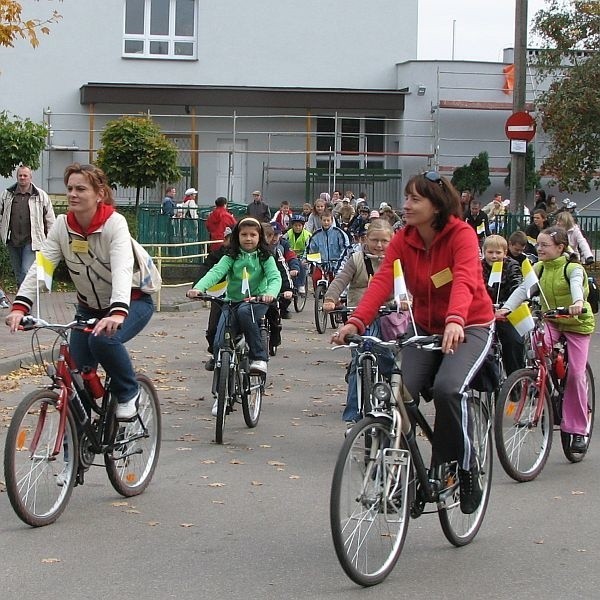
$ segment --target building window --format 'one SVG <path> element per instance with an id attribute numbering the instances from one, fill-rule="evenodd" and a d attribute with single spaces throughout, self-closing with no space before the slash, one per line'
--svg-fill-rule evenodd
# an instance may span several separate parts
<path id="1" fill-rule="evenodd" d="M 324 155 L 317 155 L 316 166 L 320 168 L 330 168 L 334 154 L 336 158 L 336 168 L 383 168 L 385 160 L 383 154 L 385 150 L 385 119 L 376 117 L 356 118 L 338 118 L 337 125 L 337 142 L 336 137 L 335 117 L 319 117 L 317 121 L 317 150 L 331 153 L 330 156 Z"/>
<path id="2" fill-rule="evenodd" d="M 197 43 L 196 36 L 196 14 L 197 0 L 125 0 L 123 56 L 137 58 L 182 59 L 195 59 Z"/>

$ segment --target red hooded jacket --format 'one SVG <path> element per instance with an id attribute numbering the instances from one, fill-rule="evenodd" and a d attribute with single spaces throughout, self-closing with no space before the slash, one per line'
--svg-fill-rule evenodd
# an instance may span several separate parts
<path id="1" fill-rule="evenodd" d="M 373 278 L 366 293 L 348 322 L 354 324 L 362 334 L 366 326 L 374 320 L 378 309 L 393 293 L 393 261 L 400 258 L 408 290 L 412 297 L 415 322 L 429 334 L 442 334 L 447 323 L 454 322 L 466 327 L 473 326 L 487 326 L 494 321 L 493 307 L 483 279 L 477 237 L 472 227 L 456 217 L 450 217 L 449 222 L 437 233 L 429 250 L 425 250 L 424 242 L 415 227 L 408 226 L 397 232 L 387 249 L 383 264 Z"/>
<path id="2" fill-rule="evenodd" d="M 226 206 L 218 206 L 210 213 L 206 221 L 206 228 L 210 235 L 211 240 L 223 240 L 225 228 L 228 227 L 233 228 L 236 222 L 234 215 L 227 210 Z M 217 250 L 223 243 L 216 243 L 211 245 L 211 250 Z"/>

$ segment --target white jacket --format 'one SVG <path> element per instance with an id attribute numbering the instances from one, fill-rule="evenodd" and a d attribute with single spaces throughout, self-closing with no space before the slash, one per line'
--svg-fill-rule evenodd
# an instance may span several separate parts
<path id="1" fill-rule="evenodd" d="M 131 238 L 126 220 L 121 214 L 114 212 L 98 230 L 87 236 L 88 251 L 79 253 L 73 251 L 71 241 L 86 239 L 68 227 L 66 215 L 59 215 L 42 248 L 42 255 L 55 266 L 64 259 L 77 292 L 78 300 L 92 309 L 128 314 L 132 287 L 136 287 L 133 281 L 134 259 Z M 37 266 L 34 262 L 18 292 L 14 301 L 30 310 L 36 296 L 37 274 Z"/>
<path id="2" fill-rule="evenodd" d="M 45 239 L 48 233 L 55 221 L 55 215 L 52 204 L 46 192 L 32 184 L 32 191 L 29 201 L 29 206 L 31 226 L 31 245 L 33 251 L 40 250 Z M 17 185 L 16 183 L 4 191 L 0 197 L 0 240 L 6 245 L 8 241 L 10 232 L 10 223 L 11 209 Z"/>
<path id="3" fill-rule="evenodd" d="M 576 225 L 567 231 L 569 244 L 573 250 L 578 253 L 580 258 L 583 262 L 590 257 L 594 257 L 589 245 L 578 225 Z"/>

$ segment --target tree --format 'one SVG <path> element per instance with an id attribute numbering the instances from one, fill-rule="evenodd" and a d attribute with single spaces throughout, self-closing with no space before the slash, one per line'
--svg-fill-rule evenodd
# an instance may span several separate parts
<path id="1" fill-rule="evenodd" d="M 4 110 L 0 115 L 0 175 L 7 178 L 11 177 L 13 172 L 18 165 L 24 164 L 35 170 L 39 168 L 40 162 L 40 155 L 44 148 L 47 134 L 47 129 L 45 125 L 35 123 L 29 119 L 22 120 L 18 117 L 10 118 Z"/>
<path id="2" fill-rule="evenodd" d="M 159 127 L 148 117 L 124 117 L 108 123 L 101 136 L 102 148 L 98 151 L 97 164 L 105 172 L 110 182 L 126 187 L 136 187 L 136 207 L 139 207 L 140 188 L 154 188 L 157 183 L 169 183 L 181 179 L 181 174 L 177 166 L 177 147 L 163 135 Z"/>
<path id="3" fill-rule="evenodd" d="M 531 191 L 540 187 L 540 182 L 541 178 L 539 174 L 536 170 L 534 150 L 532 145 L 528 143 L 526 152 L 525 181 L 525 191 Z M 511 170 L 511 164 L 509 161 L 508 166 L 508 174 L 504 181 L 507 188 L 510 188 Z"/>
<path id="4" fill-rule="evenodd" d="M 469 165 L 464 165 L 456 169 L 453 174 L 452 183 L 459 191 L 469 190 L 475 195 L 481 195 L 491 184 L 489 177 L 489 156 L 487 152 L 481 152 L 478 156 L 473 158 Z"/>
<path id="5" fill-rule="evenodd" d="M 551 78 L 550 87 L 537 98 L 536 106 L 542 118 L 542 126 L 551 141 L 542 169 L 549 174 L 561 190 L 588 192 L 593 184 L 596 189 L 600 186 L 596 173 L 600 170 L 600 3 L 594 1 L 572 0 L 549 0 L 547 8 L 535 14 L 533 31 L 542 41 L 545 50 L 539 53 L 536 64 L 539 81 Z"/>
<path id="6" fill-rule="evenodd" d="M 14 0 L 0 0 L 0 46 L 9 47 L 13 47 L 15 40 L 19 37 L 23 39 L 27 39 L 34 49 L 39 45 L 38 32 L 45 35 L 49 34 L 49 24 L 57 22 L 61 17 L 56 10 L 47 19 L 30 19 L 24 20 L 22 14 L 22 7 L 21 3 Z"/>

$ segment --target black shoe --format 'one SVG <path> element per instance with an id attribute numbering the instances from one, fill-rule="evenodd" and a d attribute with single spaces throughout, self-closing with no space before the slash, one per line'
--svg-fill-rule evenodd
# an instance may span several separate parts
<path id="1" fill-rule="evenodd" d="M 458 469 L 458 474 L 460 485 L 460 503 L 461 511 L 465 514 L 470 514 L 476 511 L 480 504 L 483 493 L 479 478 L 479 471 L 477 467 L 474 467 L 469 470 Z"/>
<path id="2" fill-rule="evenodd" d="M 289 311 L 281 311 L 280 317 L 283 319 L 290 319 L 291 317 L 291 315 Z"/>
<path id="3" fill-rule="evenodd" d="M 205 364 L 205 370 L 210 371 L 214 371 L 215 363 L 215 362 L 213 357 L 212 357 L 206 361 Z"/>
<path id="4" fill-rule="evenodd" d="M 570 446 L 570 450 L 575 453 L 582 453 L 586 452 L 587 448 L 587 443 L 586 436 L 579 434 L 573 434 Z"/>

